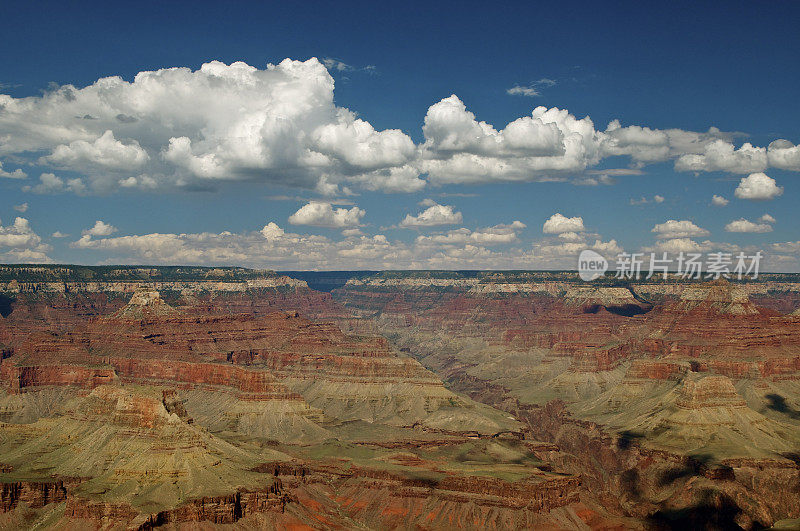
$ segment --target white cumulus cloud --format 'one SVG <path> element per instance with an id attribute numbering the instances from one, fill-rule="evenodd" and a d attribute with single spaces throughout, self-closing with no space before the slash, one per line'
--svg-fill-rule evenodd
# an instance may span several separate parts
<path id="1" fill-rule="evenodd" d="M 288 222 L 294 225 L 308 225 L 322 227 L 341 228 L 358 226 L 362 217 L 365 215 L 365 211 L 355 206 L 349 209 L 341 208 L 334 209 L 330 203 L 315 201 L 311 201 L 302 207 L 289 217 Z"/>
<path id="2" fill-rule="evenodd" d="M 763 233 L 772 232 L 773 228 L 769 223 L 764 222 L 760 223 L 756 223 L 746 219 L 742 218 L 729 222 L 725 227 L 725 231 L 737 233 Z"/>
<path id="3" fill-rule="evenodd" d="M 712 196 L 711 205 L 719 207 L 723 207 L 729 204 L 729 200 L 722 196 L 716 194 Z"/>
<path id="4" fill-rule="evenodd" d="M 304 61 L 285 60 L 261 69 L 239 62 L 228 65 L 215 60 L 202 65 L 199 69 L 173 68 L 140 72 L 129 82 L 118 76 L 103 78 L 86 87 L 63 86 L 40 97 L 16 98 L 0 94 L 0 157 L 45 151 L 38 164 L 84 172 L 93 191 L 113 190 L 142 173 L 155 177 L 160 186 L 189 186 L 200 181 L 215 184 L 232 180 L 253 181 L 314 189 L 323 178 L 334 185 L 350 181 L 381 190 L 384 185 L 396 190 L 418 189 L 425 185 L 414 168 L 418 150 L 409 136 L 397 129 L 378 131 L 348 109 L 334 105 L 334 81 L 325 66 L 314 58 Z"/>
<path id="5" fill-rule="evenodd" d="M 543 232 L 546 234 L 556 234 L 581 232 L 585 230 L 582 217 L 575 217 L 569 218 L 559 213 L 555 213 L 550 218 L 546 220 L 543 226 Z"/>
<path id="6" fill-rule="evenodd" d="M 32 192 L 38 194 L 51 194 L 67 192 L 71 192 L 80 195 L 86 194 L 86 187 L 82 179 L 78 178 L 67 179 L 66 182 L 61 178 L 52 173 L 42 173 L 39 178 L 39 184 L 33 186 L 27 185 L 21 189 L 26 192 Z"/>
<path id="7" fill-rule="evenodd" d="M 736 198 L 751 200 L 770 200 L 783 194 L 783 187 L 779 187 L 774 179 L 763 173 L 760 172 L 751 174 L 746 177 L 742 178 L 735 191 Z"/>
<path id="8" fill-rule="evenodd" d="M 540 95 L 539 91 L 538 91 L 534 85 L 529 85 L 527 86 L 518 84 L 506 90 L 506 93 L 510 95 L 517 95 L 529 97 L 534 97 Z"/>
<path id="9" fill-rule="evenodd" d="M 578 118 L 566 109 L 539 107 L 501 127 L 479 120 L 455 94 L 430 105 L 424 118 L 422 144 L 415 144 L 409 135 L 396 128 L 379 130 L 352 110 L 335 105 L 333 72 L 359 70 L 340 60 L 311 58 L 307 62 L 288 59 L 260 68 L 240 62 L 209 61 L 196 70 L 181 67 L 139 72 L 130 82 L 119 76 L 104 77 L 85 87 L 66 85 L 39 96 L 19 98 L 0 93 L 0 161 L 34 165 L 40 173 L 52 174 L 53 168 L 79 172 L 84 193 L 129 190 L 154 191 L 164 189 L 217 189 L 234 180 L 319 191 L 330 196 L 350 193 L 352 188 L 393 192 L 417 192 L 432 183 L 485 183 L 511 181 L 569 180 L 584 185 L 613 184 L 613 170 L 591 170 L 608 157 L 630 157 L 628 174 L 641 173 L 642 165 L 673 160 L 677 171 L 759 173 L 771 167 L 800 172 L 800 147 L 780 138 L 765 147 L 732 143 L 736 135 L 711 127 L 705 132 L 653 128 L 611 121 L 604 131 L 597 129 L 589 117 Z M 511 95 L 535 96 L 539 87 L 554 85 L 555 81 L 546 78 L 507 89 Z M 24 170 L 0 170 L 0 177 L 25 178 Z M 50 194 L 69 191 L 67 185 L 48 188 Z M 602 171 L 597 178 L 583 172 Z"/>
<path id="10" fill-rule="evenodd" d="M 34 232 L 26 218 L 16 217 L 13 224 L 4 227 L 0 221 L 0 262 L 29 263 L 48 263 L 53 261 L 45 254 L 51 250 L 49 245 L 42 243 L 41 237 Z"/>
<path id="11" fill-rule="evenodd" d="M 669 220 L 665 222 L 654 226 L 651 232 L 655 233 L 657 238 L 673 239 L 690 238 L 710 235 L 709 231 L 700 227 L 688 220 Z"/>
<path id="12" fill-rule="evenodd" d="M 82 234 L 91 236 L 100 237 L 108 236 L 112 234 L 117 231 L 117 228 L 100 220 L 97 220 L 94 226 L 89 229 L 82 231 Z"/>
<path id="13" fill-rule="evenodd" d="M 408 228 L 415 227 L 426 227 L 444 225 L 449 225 L 461 223 L 463 219 L 461 212 L 455 211 L 453 206 L 446 205 L 442 205 L 434 203 L 425 210 L 414 216 L 407 214 L 403 220 L 399 223 L 399 226 Z"/>
<path id="14" fill-rule="evenodd" d="M 0 160 L 0 178 L 23 179 L 27 178 L 27 174 L 23 170 L 19 168 L 15 170 L 10 172 L 3 169 L 3 164 Z"/>
<path id="15" fill-rule="evenodd" d="M 771 167 L 793 171 L 800 171 L 800 145 L 794 145 L 786 139 L 777 139 L 769 144 L 767 151 L 768 160 Z"/>

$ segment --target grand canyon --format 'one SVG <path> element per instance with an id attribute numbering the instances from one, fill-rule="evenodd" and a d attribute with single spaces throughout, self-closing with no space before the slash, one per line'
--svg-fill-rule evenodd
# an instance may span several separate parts
<path id="1" fill-rule="evenodd" d="M 118 529 L 183 528 L 366 529 L 531 528 L 556 529 L 793 528 L 800 519 L 800 276 L 767 274 L 748 281 L 690 281 L 677 278 L 626 283 L 609 277 L 587 284 L 573 272 L 398 272 L 284 273 L 236 268 L 162 267 L 0 266 L 0 482 L 0 528 Z"/>
<path id="2" fill-rule="evenodd" d="M 800 529 L 800 138 L 798 107 L 800 2 L 407 1 L 71 2 L 3 2 L 0 12 L 0 530 L 387 530 L 703 531 Z"/>

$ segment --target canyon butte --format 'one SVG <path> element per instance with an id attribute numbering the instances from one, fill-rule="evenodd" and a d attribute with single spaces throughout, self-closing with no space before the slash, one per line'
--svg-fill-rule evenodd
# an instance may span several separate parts
<path id="1" fill-rule="evenodd" d="M 664 279 L 624 282 L 608 277 L 586 284 L 573 272 L 402 272 L 279 273 L 239 268 L 32 266 L 0 266 L 0 529 L 456 529 L 788 529 L 800 527 L 800 275 L 764 274 L 748 281 Z"/>

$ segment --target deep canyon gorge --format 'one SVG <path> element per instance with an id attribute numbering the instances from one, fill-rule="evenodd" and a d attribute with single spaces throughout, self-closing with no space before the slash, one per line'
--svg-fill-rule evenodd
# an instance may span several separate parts
<path id="1" fill-rule="evenodd" d="M 160 267 L 0 266 L 0 483 L 0 528 L 133 529 L 229 526 L 239 529 L 446 529 L 450 528 L 545 529 L 751 529 L 800 526 L 800 276 L 767 274 L 750 281 L 580 281 L 574 272 L 390 272 L 293 275 L 237 268 Z"/>

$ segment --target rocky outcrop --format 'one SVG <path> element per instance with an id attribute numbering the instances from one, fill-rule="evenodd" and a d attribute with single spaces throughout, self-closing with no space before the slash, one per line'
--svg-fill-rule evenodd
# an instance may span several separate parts
<path id="1" fill-rule="evenodd" d="M 676 406 L 687 409 L 696 409 L 712 407 L 745 408 L 746 404 L 744 400 L 736 391 L 731 380 L 724 376 L 712 375 L 696 380 L 688 379 L 684 381 Z"/>
<path id="2" fill-rule="evenodd" d="M 563 304 L 568 307 L 574 307 L 585 313 L 595 313 L 601 308 L 613 313 L 625 315 L 635 315 L 641 313 L 645 313 L 653 307 L 639 298 L 635 297 L 633 292 L 628 288 L 622 287 L 601 287 L 590 284 L 570 287 L 563 296 Z"/>
<path id="3" fill-rule="evenodd" d="M 0 484 L 0 513 L 10 511 L 17 507 L 21 502 L 32 508 L 37 508 L 52 503 L 56 503 L 66 499 L 67 492 L 63 481 L 41 482 L 22 481 L 8 482 L 2 481 Z"/>
<path id="4" fill-rule="evenodd" d="M 646 359 L 633 359 L 626 374 L 625 379 L 662 380 L 675 380 L 680 381 L 691 369 L 691 365 L 688 363 L 652 360 Z"/>
<path id="5" fill-rule="evenodd" d="M 280 480 L 276 479 L 271 486 L 261 491 L 242 491 L 222 496 L 211 496 L 194 499 L 173 509 L 162 511 L 152 514 L 143 513 L 127 503 L 96 502 L 75 496 L 68 496 L 64 516 L 71 520 L 87 520 L 91 522 L 113 522 L 119 524 L 126 524 L 136 529 L 145 530 L 167 525 L 184 524 L 190 522 L 212 524 L 233 524 L 248 515 L 273 512 L 283 512 L 285 505 L 293 499 L 282 491 Z"/>
<path id="6" fill-rule="evenodd" d="M 0 382 L 7 392 L 12 393 L 22 392 L 29 388 L 48 386 L 75 386 L 86 389 L 92 389 L 100 385 L 114 382 L 118 376 L 113 368 L 88 367 L 79 365 L 58 364 L 16 366 L 14 359 L 5 359 L 0 365 Z"/>
<path id="7" fill-rule="evenodd" d="M 723 278 L 715 281 L 691 286 L 684 289 L 680 296 L 680 302 L 678 306 L 679 310 L 690 311 L 701 309 L 710 310 L 721 314 L 736 315 L 756 315 L 760 313 L 757 307 L 750 302 L 747 291 L 739 286 L 734 286 Z"/>
<path id="8" fill-rule="evenodd" d="M 127 305 L 113 314 L 110 319 L 123 320 L 133 320 L 154 319 L 178 315 L 176 310 L 164 302 L 157 290 L 150 288 L 139 288 L 132 296 Z"/>

